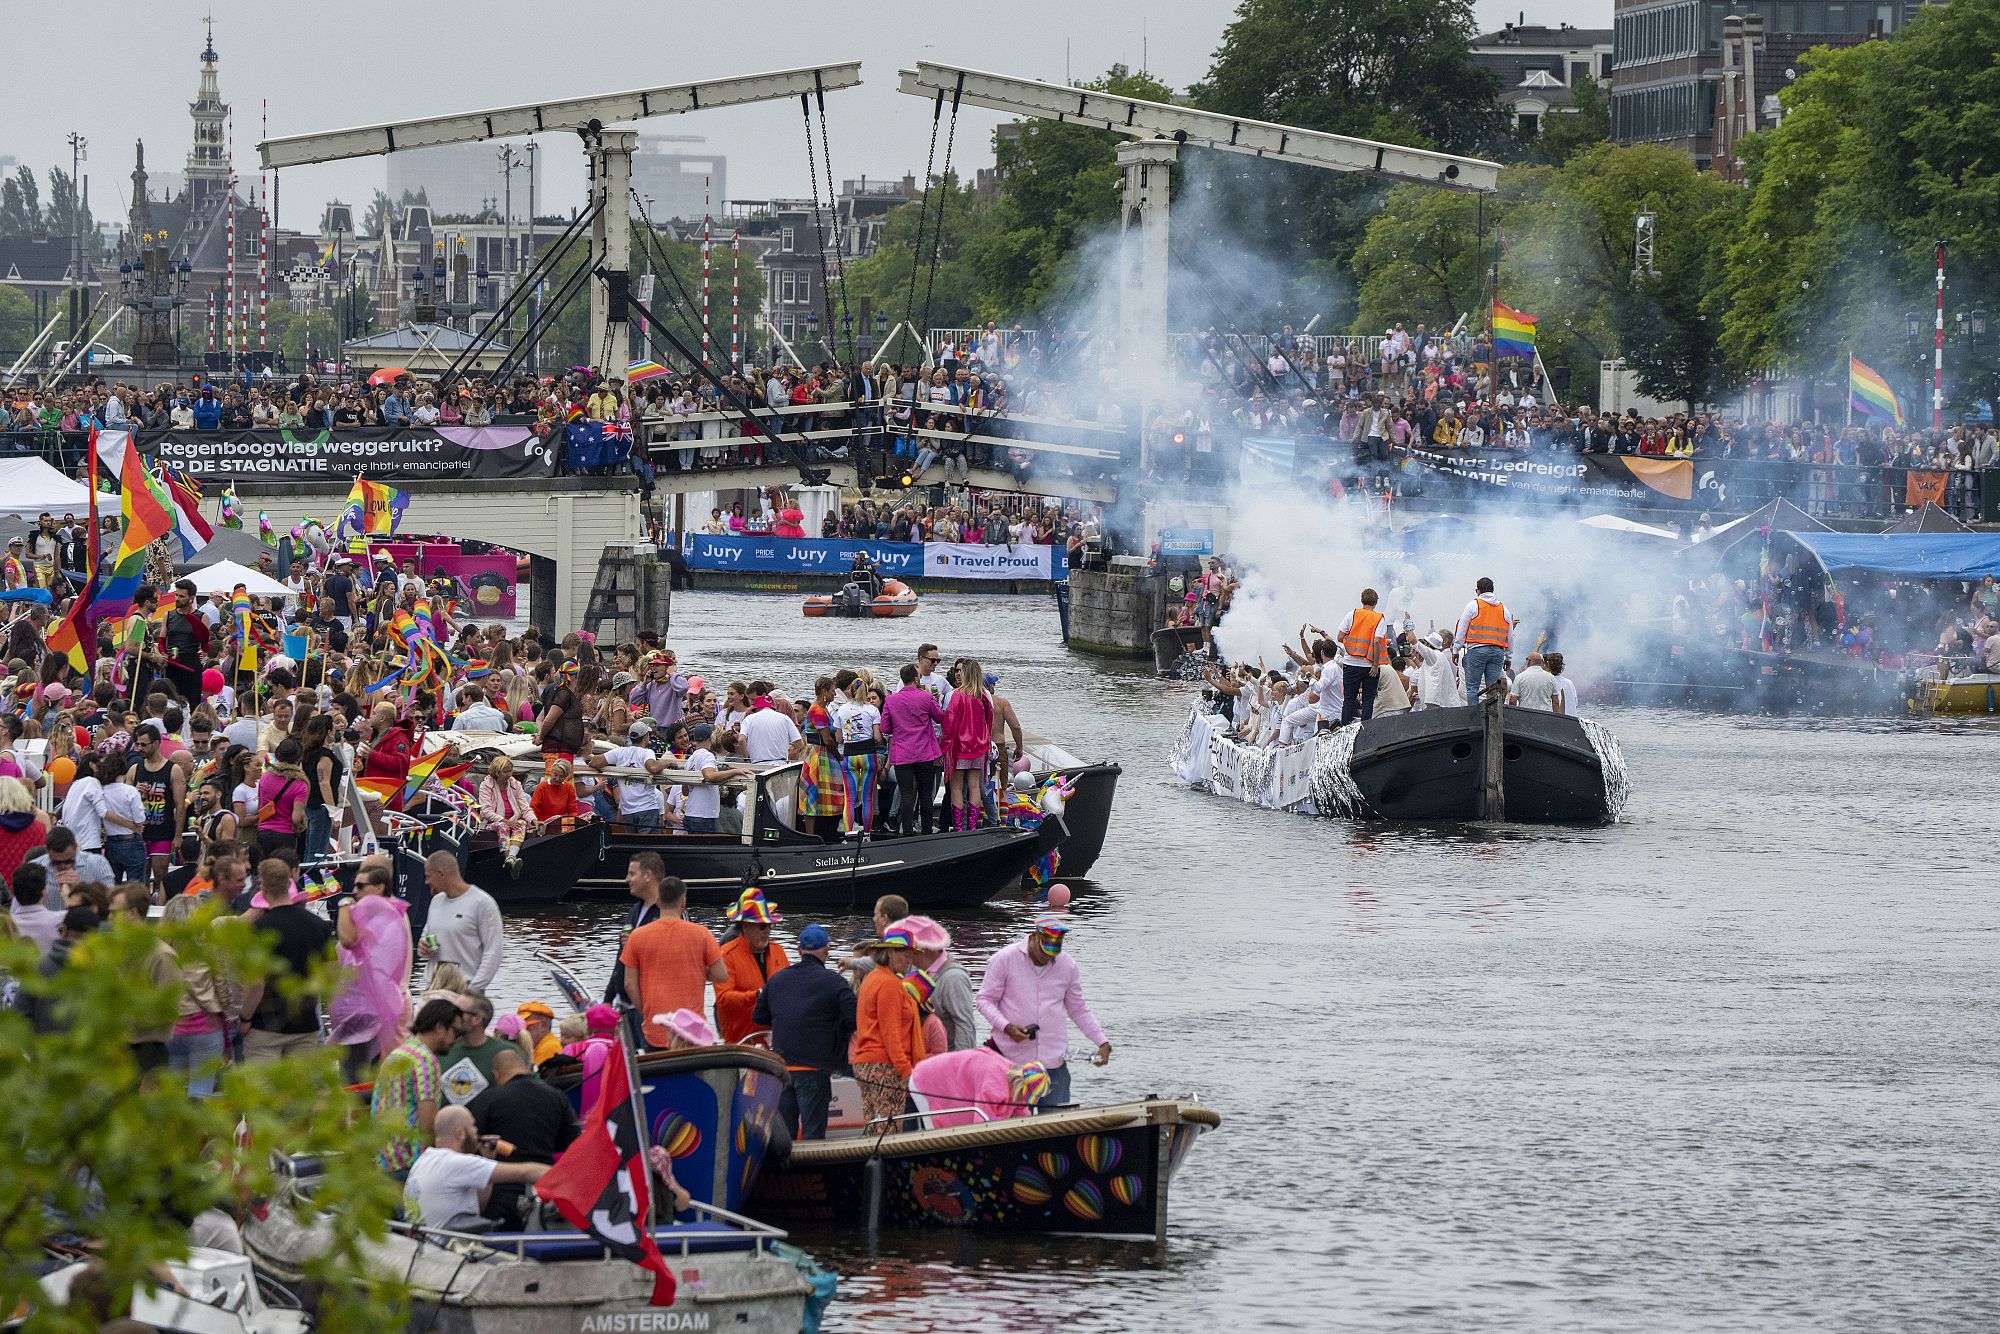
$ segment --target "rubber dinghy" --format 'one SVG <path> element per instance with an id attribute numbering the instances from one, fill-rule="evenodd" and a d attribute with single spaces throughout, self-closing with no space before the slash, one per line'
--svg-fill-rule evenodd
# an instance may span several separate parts
<path id="1" fill-rule="evenodd" d="M 808 596 L 803 603 L 803 614 L 809 618 L 829 616 L 891 618 L 908 617 L 917 609 L 919 595 L 900 580 L 884 579 L 881 593 L 869 600 L 854 584 L 833 595 L 818 594 Z"/>
<path id="2" fill-rule="evenodd" d="M 1264 749 L 1241 745 L 1228 734 L 1228 718 L 1195 708 L 1169 759 L 1177 775 L 1189 784 L 1264 807 L 1351 818 L 1417 822 L 1491 820 L 1525 823 L 1601 824 L 1615 821 L 1629 794 L 1625 766 L 1616 739 L 1598 723 L 1541 711 L 1499 706 L 1453 707 L 1390 715 L 1312 736 L 1295 744 Z M 1498 765 L 1488 765 L 1497 744 Z"/>

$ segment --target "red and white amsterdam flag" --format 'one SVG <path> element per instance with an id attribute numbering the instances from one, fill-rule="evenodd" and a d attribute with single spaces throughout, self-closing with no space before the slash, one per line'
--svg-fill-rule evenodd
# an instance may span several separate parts
<path id="1" fill-rule="evenodd" d="M 627 1061 L 621 1052 L 603 1066 L 598 1098 L 576 1140 L 535 1186 L 536 1194 L 556 1207 L 568 1222 L 602 1242 L 609 1250 L 656 1274 L 651 1304 L 672 1305 L 677 1285 L 648 1228 L 650 1182 L 631 1093 Z"/>

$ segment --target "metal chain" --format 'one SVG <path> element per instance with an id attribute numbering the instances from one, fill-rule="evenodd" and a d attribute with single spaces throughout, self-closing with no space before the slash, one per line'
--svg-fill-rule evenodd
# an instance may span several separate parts
<path id="1" fill-rule="evenodd" d="M 936 272 L 943 245 L 943 216 L 950 199 L 950 172 L 956 126 L 959 113 L 959 93 L 954 91 L 950 123 L 948 127 L 946 149 L 940 177 L 940 207 L 934 232 L 921 326 L 924 331 L 920 336 L 925 348 L 927 361 L 931 351 L 928 343 L 929 325 Z"/>
<path id="2" fill-rule="evenodd" d="M 842 330 L 846 335 L 849 368 L 854 368 L 857 364 L 855 333 L 850 316 L 845 278 L 844 255 L 836 234 L 835 271 L 838 284 Z M 827 129 L 823 89 L 816 91 L 821 147 L 828 186 L 829 203 L 836 229 L 840 225 L 830 159 L 830 142 Z"/>
<path id="3" fill-rule="evenodd" d="M 833 328 L 833 311 L 827 260 L 825 231 L 818 192 L 818 160 L 813 140 L 812 109 L 809 94 L 801 93 L 801 105 L 813 193 L 812 206 L 821 277 L 821 303 L 827 336 L 836 351 L 838 347 L 837 333 Z M 834 186 L 829 178 L 829 196 L 833 194 Z"/>
<path id="4" fill-rule="evenodd" d="M 932 171 L 935 163 L 938 129 L 942 118 L 943 92 L 940 88 L 934 101 L 934 116 L 926 162 L 923 192 L 920 203 L 918 233 L 913 244 L 911 273 L 903 320 L 907 326 L 915 316 L 915 297 L 919 258 L 922 254 L 927 212 L 931 193 Z M 925 336 L 919 335 L 918 340 L 921 346 Z"/>

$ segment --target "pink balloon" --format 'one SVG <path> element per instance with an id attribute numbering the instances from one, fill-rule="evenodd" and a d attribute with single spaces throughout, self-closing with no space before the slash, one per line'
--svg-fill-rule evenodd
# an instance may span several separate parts
<path id="1" fill-rule="evenodd" d="M 1047 906 L 1053 910 L 1065 909 L 1071 901 L 1071 891 L 1068 886 L 1059 883 L 1050 885 L 1047 896 Z"/>
<path id="2" fill-rule="evenodd" d="M 704 680 L 701 676 L 697 675 L 689 677 L 688 688 L 690 693 L 698 694 L 704 689 Z"/>

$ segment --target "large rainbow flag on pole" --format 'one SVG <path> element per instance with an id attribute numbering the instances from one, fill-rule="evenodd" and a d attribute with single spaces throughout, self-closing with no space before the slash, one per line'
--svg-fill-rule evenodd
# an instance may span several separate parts
<path id="1" fill-rule="evenodd" d="M 357 476 L 336 526 L 336 537 L 350 531 L 359 534 L 393 534 L 399 525 L 409 501 L 408 493 L 385 484 L 374 483 Z"/>
<path id="2" fill-rule="evenodd" d="M 1891 421 L 1899 428 L 1906 423 L 1897 396 L 1882 376 L 1850 354 L 1849 363 L 1850 405 L 1856 410 Z"/>
<path id="3" fill-rule="evenodd" d="M 1495 359 L 1511 357 L 1533 361 L 1536 355 L 1535 337 L 1537 317 L 1516 311 L 1496 299 L 1492 302 L 1491 319 Z"/>
<path id="4" fill-rule="evenodd" d="M 64 656 L 79 672 L 87 672 L 96 647 L 96 627 L 104 620 L 125 618 L 144 576 L 147 549 L 152 543 L 175 533 L 177 509 L 159 480 L 145 464 L 128 433 L 119 472 L 124 525 L 116 555 L 108 566 L 101 564 L 96 577 L 80 594 L 68 616 L 48 635 L 47 648 Z"/>

